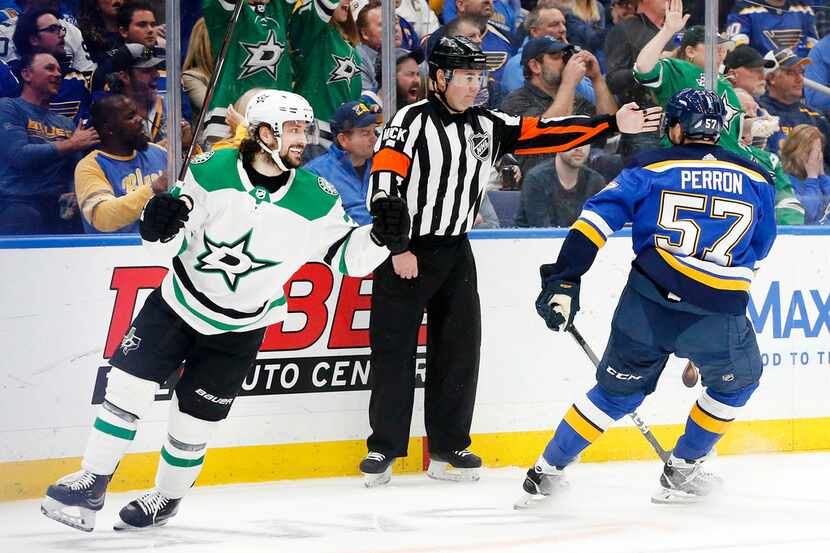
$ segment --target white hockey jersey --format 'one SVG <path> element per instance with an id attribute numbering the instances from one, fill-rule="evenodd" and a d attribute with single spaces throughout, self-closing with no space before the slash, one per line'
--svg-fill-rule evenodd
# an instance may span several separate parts
<path id="1" fill-rule="evenodd" d="M 65 51 L 69 60 L 69 66 L 82 73 L 91 74 L 97 66 L 91 59 L 86 49 L 81 31 L 74 25 L 63 18 L 60 22 L 66 30 L 65 41 Z M 0 59 L 7 63 L 19 58 L 18 54 L 12 39 L 17 22 L 17 17 L 4 20 L 0 16 Z"/>
<path id="2" fill-rule="evenodd" d="M 194 158 L 183 181 L 172 190 L 173 196 L 190 198 L 193 208 L 183 229 L 168 243 L 145 243 L 151 246 L 165 248 L 172 257 L 172 267 L 160 286 L 164 299 L 178 315 L 197 331 L 206 335 L 257 329 L 283 320 L 286 313 L 286 299 L 283 288 L 292 275 L 307 261 L 321 259 L 343 274 L 361 276 L 371 273 L 389 254 L 389 249 L 376 245 L 370 238 L 371 225 L 358 226 L 344 211 L 336 189 L 324 179 L 302 169 L 292 170 L 287 184 L 274 193 L 251 183 L 234 147 L 206 153 Z"/>

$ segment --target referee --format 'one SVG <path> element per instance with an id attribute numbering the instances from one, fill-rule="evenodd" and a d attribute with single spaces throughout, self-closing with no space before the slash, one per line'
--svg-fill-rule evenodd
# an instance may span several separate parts
<path id="1" fill-rule="evenodd" d="M 655 131 L 659 126 L 660 108 L 639 111 L 634 103 L 622 107 L 615 116 L 576 116 L 552 119 L 512 116 L 473 105 L 478 91 L 487 82 L 486 59 L 479 46 L 463 37 L 443 37 L 428 57 L 430 83 L 428 98 L 403 108 L 390 120 L 375 148 L 370 183 L 370 197 L 402 195 L 408 204 L 413 226 L 409 249 L 391 257 L 375 270 L 370 324 L 372 389 L 369 416 L 372 432 L 367 441 L 369 453 L 359 465 L 367 488 L 384 484 L 391 480 L 391 465 L 395 458 L 406 456 L 414 397 L 417 338 L 424 311 L 428 312 L 427 354 L 425 392 L 425 425 L 429 441 L 430 477 L 452 480 L 477 480 L 481 458 L 467 450 L 477 385 L 481 331 L 476 268 L 467 234 L 474 223 L 493 164 L 506 153 L 524 154 L 557 153 L 603 138 L 619 130 L 628 133 Z"/>

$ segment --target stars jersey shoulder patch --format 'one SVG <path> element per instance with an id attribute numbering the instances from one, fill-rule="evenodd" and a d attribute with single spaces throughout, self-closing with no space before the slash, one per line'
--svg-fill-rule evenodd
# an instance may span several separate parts
<path id="1" fill-rule="evenodd" d="M 338 196 L 339 194 L 336 188 L 332 184 L 322 177 L 318 177 L 317 180 L 318 186 L 326 193 L 332 196 Z"/>
<path id="2" fill-rule="evenodd" d="M 213 156 L 215 152 L 214 150 L 209 150 L 211 151 L 204 152 L 197 155 L 192 158 L 190 163 L 198 165 L 206 162 Z"/>

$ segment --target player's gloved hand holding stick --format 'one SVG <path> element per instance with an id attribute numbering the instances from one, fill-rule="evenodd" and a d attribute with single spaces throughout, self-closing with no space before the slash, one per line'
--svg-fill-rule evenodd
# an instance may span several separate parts
<path id="1" fill-rule="evenodd" d="M 549 329 L 556 331 L 567 330 L 571 325 L 576 314 L 579 310 L 579 284 L 562 280 L 550 278 L 555 266 L 550 264 L 540 266 L 540 272 L 542 280 L 542 291 L 535 302 L 537 312 L 545 321 Z"/>
<path id="2" fill-rule="evenodd" d="M 166 242 L 172 239 L 184 225 L 188 218 L 191 207 L 186 201 L 187 197 L 177 198 L 166 192 L 153 196 L 146 205 L 139 222 L 139 231 L 143 240 L 150 242 Z"/>
<path id="3" fill-rule="evenodd" d="M 373 219 L 372 229 L 370 235 L 373 241 L 380 246 L 387 246 L 393 255 L 406 251 L 409 244 L 409 234 L 411 222 L 407 205 L 402 198 L 378 193 L 371 202 L 370 209 Z"/>

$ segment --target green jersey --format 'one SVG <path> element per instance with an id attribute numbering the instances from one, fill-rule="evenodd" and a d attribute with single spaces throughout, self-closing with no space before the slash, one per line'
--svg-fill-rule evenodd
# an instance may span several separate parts
<path id="1" fill-rule="evenodd" d="M 304 97 L 311 105 L 321 130 L 321 137 L 329 139 L 330 132 L 328 123 L 334 112 L 342 103 L 359 98 L 362 91 L 362 80 L 359 70 L 361 59 L 356 49 L 342 37 L 337 28 L 330 23 L 333 12 L 339 5 L 339 0 L 303 0 L 292 15 L 289 27 L 289 37 L 292 45 L 296 71 L 294 91 Z"/>
<path id="2" fill-rule="evenodd" d="M 189 166 L 186 176 L 171 192 L 175 197 L 187 197 L 193 207 L 184 226 L 170 242 L 151 242 L 146 245 L 160 250 L 172 258 L 172 270 L 167 273 L 161 285 L 162 296 L 174 311 L 194 329 L 205 335 L 252 330 L 284 320 L 287 310 L 284 287 L 293 274 L 308 261 L 322 260 L 344 275 L 367 275 L 389 255 L 388 248 L 375 245 L 370 235 L 371 225 L 359 226 L 346 214 L 336 189 L 328 181 L 303 169 L 291 169 L 286 184 L 274 191 L 252 184 L 235 147 L 207 152 L 195 157 Z"/>
<path id="3" fill-rule="evenodd" d="M 653 91 L 656 97 L 657 105 L 665 106 L 669 98 L 678 92 L 686 88 L 701 89 L 705 87 L 703 70 L 697 66 L 687 61 L 671 58 L 660 59 L 652 70 L 648 72 L 641 72 L 634 68 L 634 76 L 636 80 Z M 718 78 L 717 92 L 724 104 L 726 111 L 725 125 L 720 138 L 718 145 L 736 153 L 746 155 L 741 150 L 740 141 L 743 110 L 731 84 L 723 78 Z M 669 146 L 668 138 L 664 137 L 664 145 Z"/>
<path id="4" fill-rule="evenodd" d="M 243 7 L 227 52 L 221 75 L 217 83 L 206 120 L 205 137 L 225 138 L 230 132 L 225 120 L 227 106 L 233 104 L 248 90 L 258 87 L 291 90 L 293 82 L 292 63 L 288 52 L 287 25 L 293 1 L 283 0 L 274 0 L 266 5 L 260 5 L 255 8 L 246 3 Z M 203 13 L 215 61 L 218 57 L 235 5 L 223 0 L 203 0 Z"/>
<path id="5" fill-rule="evenodd" d="M 805 210 L 796 197 L 789 178 L 785 172 L 778 156 L 772 153 L 750 145 L 744 147 L 743 155 L 751 159 L 774 176 L 776 192 L 775 203 L 776 223 L 783 225 L 803 225 L 805 221 Z"/>

